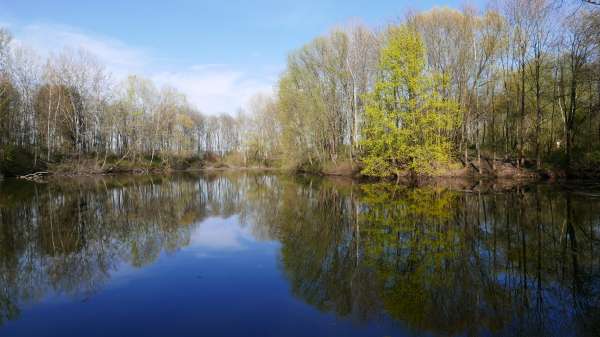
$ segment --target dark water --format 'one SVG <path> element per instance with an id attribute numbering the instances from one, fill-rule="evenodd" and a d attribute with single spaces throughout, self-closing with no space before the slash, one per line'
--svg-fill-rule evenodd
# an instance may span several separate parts
<path id="1" fill-rule="evenodd" d="M 486 336 L 599 336 L 600 328 L 600 194 L 595 187 L 534 185 L 502 191 L 465 192 L 438 187 L 411 188 L 382 184 L 367 185 L 303 177 L 237 174 L 233 175 L 101 178 L 37 184 L 8 180 L 0 183 L 0 336 Z"/>

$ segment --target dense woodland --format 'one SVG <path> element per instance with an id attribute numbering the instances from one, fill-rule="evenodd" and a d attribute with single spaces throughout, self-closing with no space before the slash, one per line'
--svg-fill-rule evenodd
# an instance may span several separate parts
<path id="1" fill-rule="evenodd" d="M 134 75 L 116 81 L 93 56 L 83 51 L 66 51 L 43 60 L 32 51 L 11 41 L 10 31 L 0 31 L 0 160 L 3 172 L 31 170 L 63 163 L 79 165 L 86 160 L 102 171 L 124 162 L 151 167 L 169 167 L 181 162 L 220 160 L 240 166 L 278 166 L 317 171 L 331 165 L 349 165 L 371 176 L 400 176 L 405 172 L 434 175 L 444 169 L 478 163 L 475 167 L 482 173 L 482 159 L 494 168 L 497 163 L 509 163 L 518 169 L 596 171 L 600 161 L 600 6 L 580 1 L 524 0 L 504 0 L 490 3 L 484 10 L 468 7 L 462 9 L 436 8 L 423 12 L 408 12 L 402 19 L 382 27 L 370 27 L 358 22 L 335 28 L 289 54 L 287 65 L 271 95 L 257 95 L 246 110 L 219 116 L 203 115 L 172 87 L 157 88 L 151 81 Z"/>

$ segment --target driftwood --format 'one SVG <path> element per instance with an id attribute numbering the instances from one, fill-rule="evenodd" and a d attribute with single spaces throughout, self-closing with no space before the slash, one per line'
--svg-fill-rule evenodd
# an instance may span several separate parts
<path id="1" fill-rule="evenodd" d="M 19 176 L 16 178 L 32 181 L 39 181 L 43 179 L 43 177 L 49 174 L 47 171 L 38 171 L 40 172 L 31 173 L 26 175 Z"/>

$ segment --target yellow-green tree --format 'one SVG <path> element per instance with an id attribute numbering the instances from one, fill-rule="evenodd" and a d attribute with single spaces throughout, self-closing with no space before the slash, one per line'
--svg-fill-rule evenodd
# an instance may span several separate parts
<path id="1" fill-rule="evenodd" d="M 382 49 L 379 63 L 380 75 L 372 93 L 368 95 L 368 103 L 365 113 L 365 126 L 363 130 L 364 168 L 363 173 L 372 176 L 398 176 L 407 171 L 417 175 L 426 175 L 434 173 L 443 165 L 449 162 L 452 145 L 451 133 L 457 125 L 458 106 L 456 102 L 440 94 L 449 82 L 448 77 L 425 73 L 425 49 L 423 41 L 417 32 L 407 25 L 389 28 L 386 44 Z"/>

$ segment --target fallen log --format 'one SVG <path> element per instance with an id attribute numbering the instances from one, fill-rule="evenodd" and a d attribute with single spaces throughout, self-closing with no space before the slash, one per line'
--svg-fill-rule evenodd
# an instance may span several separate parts
<path id="1" fill-rule="evenodd" d="M 33 173 L 32 173 L 16 177 L 19 179 L 29 180 L 33 181 L 41 179 L 45 176 L 49 174 L 48 173 L 47 171 L 41 171 Z"/>

